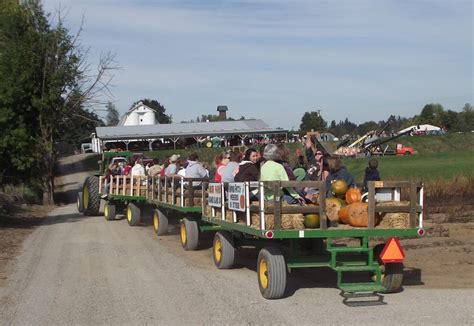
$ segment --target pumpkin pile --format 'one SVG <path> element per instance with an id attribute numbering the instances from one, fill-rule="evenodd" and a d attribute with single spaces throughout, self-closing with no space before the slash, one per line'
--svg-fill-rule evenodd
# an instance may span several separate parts
<path id="1" fill-rule="evenodd" d="M 362 202 L 362 196 L 360 188 L 348 188 L 347 183 L 343 180 L 336 180 L 331 185 L 331 191 L 335 197 L 326 199 L 326 215 L 330 221 L 337 221 L 340 223 L 347 224 L 356 227 L 368 227 L 368 204 Z M 378 219 L 376 218 L 375 224 L 378 224 Z"/>

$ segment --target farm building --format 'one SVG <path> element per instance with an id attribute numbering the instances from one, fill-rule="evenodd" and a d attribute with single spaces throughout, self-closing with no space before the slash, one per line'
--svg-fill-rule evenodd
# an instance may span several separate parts
<path id="1" fill-rule="evenodd" d="M 128 112 L 123 115 L 118 124 L 118 126 L 127 126 L 148 125 L 152 125 L 156 124 L 155 111 L 141 102 L 139 102 L 131 108 Z"/>
<path id="2" fill-rule="evenodd" d="M 253 145 L 259 144 L 270 137 L 286 139 L 287 131 L 280 128 L 271 128 L 263 121 L 259 119 L 237 120 L 230 120 L 210 122 L 178 123 L 167 124 L 145 123 L 150 121 L 143 115 L 144 121 L 140 121 L 142 112 L 148 112 L 138 103 L 135 109 L 131 109 L 121 120 L 118 126 L 96 127 L 96 133 L 92 134 L 92 142 L 95 153 L 113 149 L 130 150 L 154 150 L 190 146 L 207 147 Z M 221 119 L 226 119 L 227 106 L 219 106 L 218 111 Z M 138 124 L 136 118 L 134 112 L 138 112 Z"/>

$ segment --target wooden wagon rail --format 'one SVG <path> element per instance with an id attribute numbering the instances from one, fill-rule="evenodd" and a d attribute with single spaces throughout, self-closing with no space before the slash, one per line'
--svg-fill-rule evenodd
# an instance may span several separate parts
<path id="1" fill-rule="evenodd" d="M 208 178 L 189 178 L 177 176 L 169 177 L 161 177 L 157 178 L 146 176 L 112 176 L 108 185 L 108 191 L 107 195 L 112 196 L 142 197 L 148 200 L 166 203 L 176 205 L 179 198 L 180 200 L 179 206 L 183 207 L 186 206 L 185 200 L 189 198 L 190 204 L 187 206 L 194 206 L 194 199 L 197 198 L 204 200 L 204 182 L 209 182 Z M 99 188 L 101 193 L 104 193 L 105 177 L 101 176 L 99 179 Z M 201 187 L 196 189 L 196 186 Z"/>
<path id="2" fill-rule="evenodd" d="M 245 215 L 246 213 L 246 225 L 251 227 L 251 213 L 258 213 L 260 216 L 260 230 L 265 231 L 265 215 L 272 214 L 274 217 L 274 230 L 281 230 L 282 222 L 282 215 L 287 214 L 307 214 L 316 213 L 320 216 L 319 230 L 328 230 L 328 219 L 326 215 L 325 200 L 325 196 L 326 190 L 324 182 L 318 181 L 272 181 L 267 182 L 245 182 L 246 192 L 247 198 L 251 189 L 258 189 L 258 197 L 252 202 L 246 198 Z M 409 228 L 422 228 L 423 212 L 423 184 L 419 182 L 401 181 L 389 181 L 383 182 L 380 181 L 376 182 L 369 182 L 368 205 L 368 225 L 367 229 L 374 229 L 375 225 L 376 213 L 409 213 Z M 301 206 L 299 205 L 283 205 L 282 198 L 285 188 L 303 188 L 306 187 L 319 191 L 318 202 L 314 205 Z M 389 189 L 392 193 L 391 201 L 400 201 L 400 195 L 402 191 L 408 189 L 411 194 L 407 205 L 401 204 L 394 206 L 384 206 L 377 202 L 376 195 L 377 190 L 383 188 Z M 233 217 L 232 221 L 237 222 L 236 215 L 241 213 L 227 207 L 227 200 L 224 195 L 229 184 L 223 183 L 221 204 L 217 207 L 211 207 L 211 213 L 208 217 L 212 219 L 217 219 L 217 212 L 220 212 L 220 219 L 226 220 L 226 211 L 232 211 Z M 265 200 L 265 193 L 271 192 L 273 198 L 269 200 Z M 209 204 L 206 197 L 204 204 Z"/>

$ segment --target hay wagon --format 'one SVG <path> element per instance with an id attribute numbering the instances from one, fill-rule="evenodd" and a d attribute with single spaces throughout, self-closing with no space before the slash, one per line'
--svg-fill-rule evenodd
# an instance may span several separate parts
<path id="1" fill-rule="evenodd" d="M 262 296 L 268 299 L 276 299 L 284 296 L 287 280 L 287 273 L 296 268 L 327 267 L 335 271 L 337 276 L 337 286 L 345 293 L 368 292 L 396 292 L 401 289 L 403 277 L 403 262 L 404 254 L 397 238 L 422 236 L 424 232 L 423 227 L 423 189 L 421 183 L 407 182 L 369 182 L 367 227 L 354 227 L 346 225 L 330 223 L 325 212 L 325 186 L 323 182 L 304 181 L 300 182 L 290 181 L 286 182 L 253 182 L 222 184 L 210 183 L 204 201 L 202 220 L 222 228 L 215 235 L 213 243 L 213 260 L 218 269 L 229 269 L 234 265 L 235 253 L 241 247 L 252 246 L 260 249 L 257 261 L 257 275 L 259 288 Z M 284 205 L 281 199 L 287 188 L 310 187 L 318 190 L 320 194 L 317 206 Z M 367 282 L 348 282 L 346 273 L 367 272 Z M 319 226 L 312 228 L 305 227 L 305 216 L 319 215 Z M 390 225 L 387 221 L 391 215 L 404 216 L 404 224 Z M 375 239 L 384 239 L 384 243 L 374 247 L 368 242 Z M 377 225 L 377 221 L 384 213 L 386 222 Z M 402 194 L 409 197 L 409 201 L 400 201 Z M 394 205 L 383 205 L 389 201 Z M 344 244 L 343 239 L 351 240 Z"/>
<path id="2" fill-rule="evenodd" d="M 220 229 L 220 227 L 201 221 L 202 211 L 202 204 L 205 192 L 203 188 L 208 179 L 204 178 L 188 178 L 179 176 L 154 178 L 147 176 L 112 176 L 108 185 L 108 192 L 104 193 L 105 176 L 91 176 L 86 179 L 83 188 L 83 192 L 78 195 L 78 209 L 88 215 L 98 215 L 101 197 L 105 200 L 104 213 L 105 220 L 115 220 L 118 214 L 124 213 L 130 226 L 135 226 L 141 223 L 144 218 L 152 217 L 154 230 L 157 235 L 163 235 L 167 233 L 170 216 L 177 216 L 180 220 L 180 239 L 184 250 L 195 250 L 199 243 L 199 237 L 202 232 L 211 232 Z"/>

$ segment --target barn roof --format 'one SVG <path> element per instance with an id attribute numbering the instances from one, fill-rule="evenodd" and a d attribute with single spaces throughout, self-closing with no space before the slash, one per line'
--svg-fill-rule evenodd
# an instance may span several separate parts
<path id="1" fill-rule="evenodd" d="M 146 125 L 128 126 L 121 126 L 99 127 L 96 128 L 97 137 L 104 140 L 113 139 L 151 139 L 156 138 L 179 137 L 208 136 L 233 135 L 240 134 L 254 134 L 277 133 L 284 133 L 288 131 L 278 128 L 271 128 L 263 121 L 258 118 L 253 120 L 237 120 L 208 122 L 186 123 Z"/>

